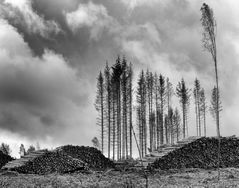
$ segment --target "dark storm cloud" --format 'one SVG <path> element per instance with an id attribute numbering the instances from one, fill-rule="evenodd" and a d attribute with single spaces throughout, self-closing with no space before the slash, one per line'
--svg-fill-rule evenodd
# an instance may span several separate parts
<path id="1" fill-rule="evenodd" d="M 96 114 L 94 108 L 95 80 L 99 71 L 105 64 L 106 60 L 113 64 L 118 54 L 124 54 L 133 63 L 136 77 L 140 68 L 148 68 L 169 77 L 175 85 L 183 76 L 190 86 L 196 76 L 200 79 L 207 92 L 208 99 L 214 82 L 214 70 L 210 54 L 203 52 L 201 43 L 202 31 L 200 23 L 200 7 L 203 1 L 175 0 L 164 1 L 158 0 L 118 0 L 99 0 L 95 1 L 83 0 L 0 0 L 0 17 L 6 21 L 1 21 L 0 42 L 0 109 L 0 128 L 26 136 L 36 137 L 51 136 L 55 141 L 89 143 L 92 137 L 98 133 L 95 127 Z M 238 80 L 238 52 L 236 46 L 238 27 L 236 23 L 236 15 L 230 10 L 237 5 L 232 1 L 227 2 L 210 0 L 209 4 L 215 10 L 215 14 L 218 21 L 218 34 L 217 39 L 218 45 L 220 85 L 222 89 L 223 103 L 225 107 L 233 106 L 225 111 L 224 122 L 229 121 L 229 113 L 235 113 L 235 104 L 239 103 L 235 93 L 239 90 L 237 86 L 227 84 L 232 80 Z M 230 121 L 234 126 L 235 122 Z"/>
<path id="2" fill-rule="evenodd" d="M 67 125 L 71 126 L 83 124 L 88 124 L 84 117 L 89 111 L 89 105 L 90 97 L 89 92 L 90 86 L 87 80 L 78 75 L 77 71 L 68 66 L 68 62 L 60 55 L 46 49 L 41 57 L 34 57 L 28 45 L 24 41 L 22 36 L 11 26 L 5 20 L 0 20 L 0 30 L 1 28 L 0 38 L 1 42 L 0 47 L 0 104 L 0 125 L 2 129 L 10 131 L 32 139 L 43 139 L 51 135 L 53 139 L 59 138 L 56 136 L 63 133 Z M 82 113 L 83 117 L 79 118 L 78 113 Z"/>

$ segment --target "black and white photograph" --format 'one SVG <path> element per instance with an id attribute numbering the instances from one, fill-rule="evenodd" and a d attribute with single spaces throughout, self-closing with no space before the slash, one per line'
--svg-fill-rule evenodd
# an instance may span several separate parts
<path id="1" fill-rule="evenodd" d="M 239 187 L 239 0 L 0 0 L 0 188 L 176 188 Z"/>

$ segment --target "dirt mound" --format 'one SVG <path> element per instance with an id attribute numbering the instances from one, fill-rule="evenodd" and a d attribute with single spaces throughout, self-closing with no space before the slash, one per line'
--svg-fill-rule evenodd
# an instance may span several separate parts
<path id="1" fill-rule="evenodd" d="M 87 169 L 87 165 L 83 162 L 77 159 L 75 159 L 63 153 L 48 151 L 45 152 L 45 153 L 30 160 L 26 162 L 22 165 L 20 165 L 12 169 L 10 169 L 20 173 L 35 174 L 47 174 L 56 172 L 59 173 L 64 173 L 71 172 L 79 170 L 83 170 Z"/>
<path id="2" fill-rule="evenodd" d="M 109 159 L 104 156 L 100 151 L 93 147 L 78 146 L 66 145 L 67 146 L 63 146 L 56 149 L 57 151 L 65 153 L 70 156 L 74 158 L 79 159 L 88 164 L 89 168 L 93 169 L 102 170 L 108 168 L 114 168 L 114 163 Z"/>
<path id="3" fill-rule="evenodd" d="M 5 154 L 1 151 L 0 152 L 0 168 L 1 168 L 7 163 L 12 160 L 14 159 L 10 156 Z"/>
<path id="4" fill-rule="evenodd" d="M 218 142 L 217 138 L 207 138 L 203 137 L 186 145 L 181 148 L 171 152 L 161 158 L 158 159 L 148 167 L 151 168 L 160 169 L 165 170 L 170 169 L 193 168 L 199 168 L 208 169 L 217 168 L 217 158 Z M 239 167 L 239 139 L 235 137 L 221 137 L 221 148 L 220 167 Z"/>

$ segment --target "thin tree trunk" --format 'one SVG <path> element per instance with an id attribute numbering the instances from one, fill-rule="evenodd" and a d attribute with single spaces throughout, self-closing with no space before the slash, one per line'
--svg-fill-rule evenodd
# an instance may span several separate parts
<path id="1" fill-rule="evenodd" d="M 160 95 L 160 99 L 161 103 L 160 107 L 161 109 L 160 110 L 161 112 L 160 116 L 161 114 L 161 119 L 162 121 L 160 123 L 160 144 L 161 146 L 164 142 L 164 138 L 163 125 L 164 124 L 163 121 L 164 117 L 163 113 L 164 113 L 163 107 L 164 107 L 163 101 L 163 97 L 161 93 Z M 167 135 L 165 135 L 166 139 L 167 141 Z"/>
<path id="2" fill-rule="evenodd" d="M 118 160 L 122 159 L 121 158 L 121 97 L 120 90 L 121 92 L 120 87 L 120 83 L 118 83 L 118 106 L 117 104 L 118 114 L 117 116 L 118 120 L 117 122 L 118 126 Z"/>
<path id="3" fill-rule="evenodd" d="M 104 113 L 103 98 L 103 91 L 101 94 L 101 150 L 103 155 L 104 151 L 104 114 L 102 113 Z"/>
<path id="4" fill-rule="evenodd" d="M 157 131 L 157 149 L 160 145 L 160 120 L 161 116 L 158 108 L 157 110 L 157 123 L 156 127 Z"/>
<path id="5" fill-rule="evenodd" d="M 183 115 L 183 138 L 185 138 L 185 126 L 186 120 L 185 115 L 186 117 L 185 110 L 185 104 L 182 105 Z"/>
<path id="6" fill-rule="evenodd" d="M 116 129 L 115 126 L 116 128 L 115 123 L 115 100 L 113 97 L 113 162 L 115 159 L 115 139 Z"/>
<path id="7" fill-rule="evenodd" d="M 129 107 L 130 113 L 130 158 L 132 158 L 132 126 L 133 128 L 132 121 L 132 80 L 131 76 L 133 75 L 130 75 L 130 109 Z"/>
<path id="8" fill-rule="evenodd" d="M 177 118 L 176 120 L 177 132 L 177 143 L 179 140 L 179 123 Z"/>
<path id="9" fill-rule="evenodd" d="M 166 118 L 164 125 L 165 125 L 165 132 L 166 144 L 168 144 L 169 143 L 168 138 L 168 133 L 169 121 L 167 116 L 167 120 Z M 167 122 L 167 123 L 166 124 L 166 122 Z"/>
<path id="10" fill-rule="evenodd" d="M 203 106 L 204 104 L 203 110 L 204 108 L 204 115 L 203 113 L 204 117 L 204 135 L 206 138 L 206 111 L 205 100 L 204 102 Z"/>
<path id="11" fill-rule="evenodd" d="M 110 112 L 111 108 L 110 97 L 109 87 L 108 89 L 108 158 L 110 158 L 110 153 L 111 153 L 110 149 L 112 148 L 110 148 L 111 142 L 111 110 Z"/>
<path id="12" fill-rule="evenodd" d="M 201 136 L 201 114 L 200 113 L 201 109 L 200 111 L 199 99 L 198 100 L 198 105 L 197 103 L 198 107 L 198 121 L 199 125 L 198 123 L 199 129 L 199 136 Z M 199 98 L 199 96 L 197 97 Z"/>
<path id="13" fill-rule="evenodd" d="M 197 137 L 199 135 L 198 126 L 198 113 L 197 108 L 198 110 L 197 105 L 197 101 L 196 97 L 198 96 L 195 96 L 195 107 L 196 121 L 196 129 Z"/>
<path id="14" fill-rule="evenodd" d="M 125 154 L 126 146 L 126 140 L 125 136 L 126 134 L 125 130 L 126 126 L 125 128 L 126 125 L 125 120 L 126 116 L 125 112 L 126 108 L 125 103 L 125 93 L 122 93 L 123 97 L 123 102 L 122 100 L 123 106 L 123 110 L 122 108 L 123 112 L 123 118 L 122 123 L 123 121 L 122 126 L 122 158 L 125 159 L 125 156 L 126 152 Z M 124 90 L 124 87 L 122 87 L 122 90 Z"/>
<path id="15" fill-rule="evenodd" d="M 126 160 L 128 157 L 128 132 L 127 117 L 127 106 L 125 103 L 125 148 L 126 152 L 125 150 Z M 125 102 L 126 104 L 126 101 Z"/>
<path id="16" fill-rule="evenodd" d="M 147 153 L 147 132 L 146 117 L 146 108 L 144 108 L 144 155 L 148 154 Z"/>
<path id="17" fill-rule="evenodd" d="M 155 113 L 156 111 L 155 116 L 156 121 L 155 130 L 156 134 L 155 138 L 156 144 L 156 148 L 158 148 L 159 144 L 159 131 L 158 133 L 159 129 L 158 128 L 159 124 L 159 120 L 158 117 L 159 119 L 158 110 L 158 100 L 157 89 L 158 85 L 157 87 L 157 82 L 155 82 L 156 86 L 155 87 L 155 109 L 156 107 Z"/>
<path id="18" fill-rule="evenodd" d="M 220 179 L 220 144 L 221 146 L 220 134 L 219 113 L 219 88 L 218 79 L 217 64 L 216 48 L 216 42 L 215 45 L 215 59 L 214 57 L 215 66 L 216 82 L 217 90 L 216 94 L 217 92 L 217 98 L 216 96 L 217 100 L 216 102 L 217 104 L 217 118 L 216 116 L 217 120 L 217 128 L 218 144 L 218 179 Z"/>

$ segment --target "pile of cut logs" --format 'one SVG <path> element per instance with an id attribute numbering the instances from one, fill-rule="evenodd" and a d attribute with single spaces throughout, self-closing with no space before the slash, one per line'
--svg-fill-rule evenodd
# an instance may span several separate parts
<path id="1" fill-rule="evenodd" d="M 218 139 L 214 137 L 210 138 L 203 137 L 197 140 L 169 153 L 161 158 L 157 159 L 153 164 L 149 165 L 149 168 L 160 169 L 165 170 L 170 169 L 193 168 L 199 168 L 208 169 L 217 168 L 218 160 L 218 154 L 217 156 L 218 148 Z M 239 167 L 239 139 L 235 137 L 221 137 L 220 160 L 220 167 Z"/>
<path id="2" fill-rule="evenodd" d="M 66 145 L 67 146 L 63 146 L 56 149 L 56 151 L 64 153 L 74 158 L 79 159 L 84 162 L 87 163 L 89 168 L 97 170 L 102 170 L 108 168 L 113 168 L 115 167 L 113 161 L 112 161 L 104 156 L 100 151 L 93 147 L 78 146 Z"/>
<path id="3" fill-rule="evenodd" d="M 43 154 L 36 154 L 32 153 L 14 161 L 10 162 L 2 168 L 5 169 L 12 170 L 16 171 L 20 173 L 37 174 L 47 174 L 56 172 L 58 173 L 62 173 L 73 172 L 79 170 L 85 170 L 87 169 L 87 165 L 82 161 L 77 159 L 75 159 L 70 156 L 66 155 L 66 154 L 53 151 L 45 151 L 41 153 Z"/>

